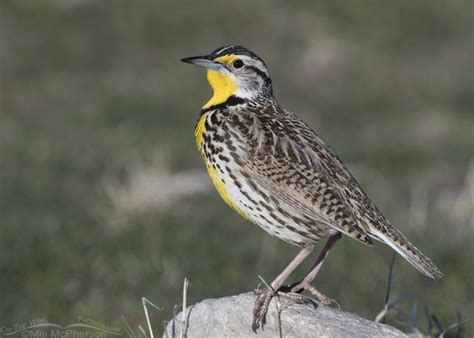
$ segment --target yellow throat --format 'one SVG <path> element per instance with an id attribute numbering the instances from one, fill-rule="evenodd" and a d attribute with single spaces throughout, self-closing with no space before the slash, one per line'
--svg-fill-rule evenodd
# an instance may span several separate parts
<path id="1" fill-rule="evenodd" d="M 221 72 L 213 70 L 207 70 L 207 78 L 209 83 L 213 90 L 213 97 L 202 107 L 205 109 L 210 107 L 224 102 L 231 96 L 235 94 L 237 90 L 237 86 L 236 82 L 232 78 L 232 77 Z M 230 55 L 215 59 L 215 61 L 225 64 L 233 62 L 237 57 Z"/>

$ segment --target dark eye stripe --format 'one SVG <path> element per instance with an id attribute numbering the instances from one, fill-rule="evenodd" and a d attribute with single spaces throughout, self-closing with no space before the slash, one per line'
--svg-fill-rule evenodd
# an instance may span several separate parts
<path id="1" fill-rule="evenodd" d="M 255 72 L 265 80 L 265 82 L 271 82 L 271 81 L 268 75 L 264 72 L 257 68 L 253 66 L 248 66 L 246 67 L 255 71 Z"/>

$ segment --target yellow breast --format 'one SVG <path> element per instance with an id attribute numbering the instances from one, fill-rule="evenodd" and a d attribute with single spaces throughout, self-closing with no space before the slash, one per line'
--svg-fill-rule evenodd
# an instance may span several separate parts
<path id="1" fill-rule="evenodd" d="M 206 127 L 206 121 L 209 115 L 209 112 L 207 112 L 201 116 L 195 128 L 195 138 L 198 149 L 198 150 L 202 152 L 202 148 L 204 141 L 204 137 L 207 132 Z"/>
<path id="2" fill-rule="evenodd" d="M 210 163 L 206 163 L 207 169 L 213 183 L 220 195 L 223 200 L 232 208 L 239 214 L 246 219 L 250 219 L 249 215 L 237 205 L 235 201 L 229 193 L 225 183 L 221 178 L 218 169 Z"/>
<path id="3" fill-rule="evenodd" d="M 213 165 L 209 158 L 206 157 L 204 150 L 204 146 L 205 136 L 208 131 L 206 129 L 206 120 L 210 114 L 207 112 L 202 115 L 198 122 L 196 126 L 195 133 L 196 143 L 198 148 L 202 155 L 204 160 L 210 177 L 213 183 L 221 197 L 225 202 L 244 218 L 250 219 L 249 215 L 237 205 L 235 201 L 229 193 L 219 171 L 215 165 Z"/>

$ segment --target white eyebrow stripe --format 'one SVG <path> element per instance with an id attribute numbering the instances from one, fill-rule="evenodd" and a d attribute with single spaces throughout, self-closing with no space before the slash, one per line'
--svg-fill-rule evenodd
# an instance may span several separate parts
<path id="1" fill-rule="evenodd" d="M 215 54 L 219 54 L 228 49 L 234 48 L 236 46 L 230 45 L 228 46 L 226 46 L 222 48 L 216 52 L 215 53 Z"/>

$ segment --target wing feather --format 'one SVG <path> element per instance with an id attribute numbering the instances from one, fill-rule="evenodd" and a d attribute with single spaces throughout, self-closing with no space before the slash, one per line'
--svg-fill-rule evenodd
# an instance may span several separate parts
<path id="1" fill-rule="evenodd" d="M 249 143 L 248 151 L 240 163 L 242 174 L 256 183 L 275 198 L 284 202 L 293 208 L 296 213 L 313 219 L 315 223 L 344 233 L 370 246 L 371 240 L 365 229 L 357 220 L 350 205 L 339 188 L 327 164 L 333 157 L 329 154 L 321 153 L 327 146 L 321 147 L 318 142 L 312 142 L 304 138 L 305 134 L 301 134 L 294 130 L 288 130 L 291 126 L 285 126 L 286 130 L 279 125 L 275 127 L 271 125 L 271 121 L 266 119 L 263 114 L 247 117 L 253 120 L 241 125 L 253 126 L 248 129 L 234 129 L 241 139 Z"/>

